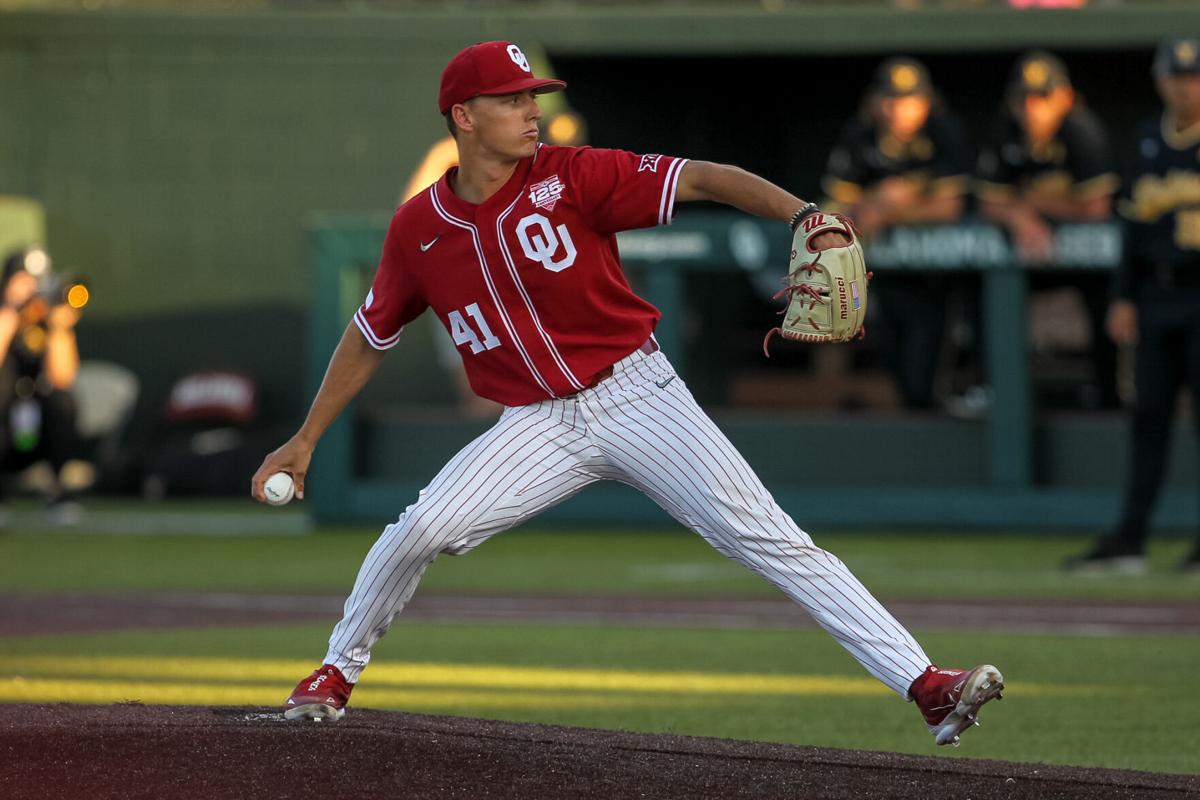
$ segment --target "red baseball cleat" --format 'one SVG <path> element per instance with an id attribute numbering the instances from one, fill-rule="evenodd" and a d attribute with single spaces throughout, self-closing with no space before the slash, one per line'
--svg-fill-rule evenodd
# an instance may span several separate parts
<path id="1" fill-rule="evenodd" d="M 338 720 L 345 714 L 345 707 L 354 685 L 346 681 L 341 671 L 335 666 L 327 664 L 316 670 L 297 685 L 284 705 L 286 719 L 311 719 L 318 722 L 324 719 Z"/>
<path id="2" fill-rule="evenodd" d="M 1003 676 L 995 666 L 984 664 L 969 670 L 940 669 L 932 665 L 909 687 L 908 696 L 915 701 L 938 745 L 952 744 L 958 747 L 960 734 L 973 725 L 978 725 L 978 710 L 991 699 L 1001 699 L 1004 686 Z"/>

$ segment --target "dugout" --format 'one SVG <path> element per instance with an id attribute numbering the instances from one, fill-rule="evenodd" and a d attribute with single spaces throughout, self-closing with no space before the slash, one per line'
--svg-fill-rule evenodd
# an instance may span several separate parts
<path id="1" fill-rule="evenodd" d="M 817 98 L 819 113 L 798 113 L 789 97 L 797 75 L 836 76 L 848 86 L 864 86 L 879 58 L 898 51 L 922 57 L 968 126 L 982 126 L 993 112 L 1012 57 L 1032 45 L 1054 49 L 1065 58 L 1082 93 L 1111 126 L 1118 149 L 1132 119 L 1155 107 L 1148 78 L 1150 47 L 1163 34 L 1200 29 L 1200 10 L 1188 2 L 1097 3 L 1081 10 L 1016 12 L 992 2 L 961 9 L 929 2 L 912 11 L 887 3 L 633 4 L 580 2 L 545 5 L 338 7 L 314 4 L 295 14 L 268 5 L 253 11 L 194 14 L 9 12 L 0 17 L 0 193 L 32 196 L 46 205 L 49 244 L 61 263 L 85 267 L 103 298 L 81 324 L 83 357 L 111 359 L 134 369 L 143 380 L 147 419 L 183 365 L 243 369 L 260 380 L 264 415 L 297 422 L 308 396 L 297 384 L 320 343 L 312 300 L 313 260 L 304 224 L 317 209 L 371 220 L 387 213 L 412 165 L 443 129 L 431 102 L 443 60 L 465 41 L 502 37 L 541 42 L 571 88 L 570 101 L 588 120 L 592 142 L 736 162 L 802 192 L 813 190 L 828 147 L 855 100 L 856 90 Z M 793 421 L 784 413 L 715 412 L 763 475 L 782 475 L 780 437 L 812 442 L 836 427 L 851 436 L 860 453 L 887 442 L 890 454 L 870 459 L 872 487 L 849 506 L 775 486 L 786 506 L 831 509 L 808 524 L 1101 525 L 1111 520 L 1124 447 L 1123 420 L 1114 416 L 1044 414 L 1004 403 L 1010 414 L 1026 414 L 1024 454 L 1000 486 L 987 423 L 891 415 L 809 414 Z M 371 413 L 390 425 L 356 430 L 372 446 L 345 453 L 351 482 L 332 505 L 313 493 L 322 515 L 394 513 L 405 501 L 349 491 L 372 473 L 405 499 L 452 448 L 476 430 L 470 423 L 415 421 L 430 438 L 417 450 L 398 434 L 399 405 L 435 405 L 446 397 L 426 342 L 416 336 L 388 361 L 416 379 L 390 384 Z M 1160 521 L 1183 526 L 1194 517 L 1195 466 L 1186 447 L 1178 450 Z M 581 520 L 614 508 L 629 509 L 629 522 L 661 518 L 655 510 L 598 495 L 596 488 L 571 503 Z M 704 373 L 705 358 L 677 352 L 703 402 L 721 405 L 722 366 Z M 714 271 L 691 281 L 708 295 L 746 297 L 739 273 Z M 737 364 L 745 345 L 738 343 L 710 363 Z M 414 474 L 398 475 L 393 464 L 405 458 Z"/>

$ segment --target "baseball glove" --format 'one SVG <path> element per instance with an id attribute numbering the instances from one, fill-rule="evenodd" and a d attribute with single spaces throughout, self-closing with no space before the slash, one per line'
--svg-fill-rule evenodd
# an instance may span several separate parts
<path id="1" fill-rule="evenodd" d="M 782 324 L 768 332 L 763 343 L 764 353 L 769 357 L 768 344 L 776 332 L 786 339 L 816 343 L 845 342 L 866 335 L 863 326 L 867 309 L 868 284 L 871 274 L 866 269 L 862 245 L 852 221 L 843 215 L 822 213 L 814 209 L 798 219 L 795 228 L 786 285 L 775 297 L 787 297 L 788 303 L 781 313 L 784 318 Z M 841 232 L 849 238 L 848 244 L 818 251 L 810 246 L 818 235 L 831 231 Z"/>

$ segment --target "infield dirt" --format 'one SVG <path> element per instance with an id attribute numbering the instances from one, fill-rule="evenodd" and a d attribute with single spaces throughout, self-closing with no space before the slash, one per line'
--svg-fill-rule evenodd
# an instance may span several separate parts
<path id="1" fill-rule="evenodd" d="M 1173 798 L 1200 797 L 1200 776 L 1177 775 L 862 752 L 692 737 L 641 734 L 353 709 L 338 723 L 285 722 L 277 709 L 122 705 L 111 706 L 7 705 L 0 726 L 0 796 L 6 800 L 224 798 L 471 798 L 497 799 L 590 798 L 818 798 Z"/>

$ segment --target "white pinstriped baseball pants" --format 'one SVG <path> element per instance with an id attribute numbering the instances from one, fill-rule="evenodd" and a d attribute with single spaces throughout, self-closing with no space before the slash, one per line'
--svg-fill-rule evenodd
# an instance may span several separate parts
<path id="1" fill-rule="evenodd" d="M 572 397 L 506 409 L 495 426 L 460 451 L 374 544 L 363 564 L 332 637 L 325 661 L 340 668 L 350 682 L 356 682 L 369 660 L 371 648 L 410 599 L 425 569 L 439 553 L 459 554 L 561 502 L 598 480 L 617 480 L 644 492 L 683 525 L 699 533 L 717 550 L 763 576 L 803 607 L 874 676 L 902 696 L 931 661 L 909 633 L 893 618 L 836 557 L 818 547 L 777 504 L 742 457 L 697 404 L 662 352 L 645 355 L 638 351 L 615 364 L 613 377 Z"/>

